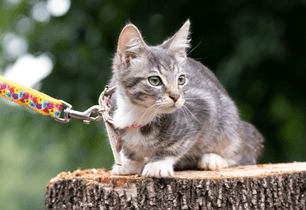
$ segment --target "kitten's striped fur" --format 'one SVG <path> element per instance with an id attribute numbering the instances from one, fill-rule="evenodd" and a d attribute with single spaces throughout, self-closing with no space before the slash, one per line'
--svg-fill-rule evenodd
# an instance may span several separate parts
<path id="1" fill-rule="evenodd" d="M 123 166 L 114 165 L 113 174 L 131 174 L 140 173 L 144 176 L 155 177 L 165 177 L 172 176 L 174 169 L 189 169 L 196 168 L 213 170 L 231 166 L 251 164 L 256 164 L 262 155 L 264 139 L 254 126 L 248 123 L 241 121 L 236 106 L 216 77 L 207 67 L 196 61 L 187 57 L 186 50 L 189 46 L 188 38 L 190 22 L 188 20 L 176 34 L 159 46 L 147 46 L 138 29 L 132 24 L 126 25 L 120 34 L 117 51 L 113 59 L 113 76 L 110 82 L 110 86 L 117 86 L 116 92 L 111 99 L 112 107 L 111 113 L 115 125 L 119 130 L 124 141 L 121 153 Z M 158 77 L 161 81 L 160 85 L 155 86 L 149 81 L 151 77 Z M 132 125 L 145 125 L 141 128 L 123 129 Z M 178 84 L 180 75 L 187 80 L 184 84 Z"/>

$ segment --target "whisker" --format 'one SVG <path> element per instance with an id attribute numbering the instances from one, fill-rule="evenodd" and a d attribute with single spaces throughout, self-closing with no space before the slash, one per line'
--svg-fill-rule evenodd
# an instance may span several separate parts
<path id="1" fill-rule="evenodd" d="M 160 108 L 158 106 L 157 109 L 154 110 L 149 118 L 151 123 L 152 119 L 153 120 L 157 113 L 159 113 Z"/>
<path id="2" fill-rule="evenodd" d="M 131 108 L 131 112 L 134 111 L 134 110 L 138 105 L 139 104 L 144 104 L 155 100 L 148 100 L 150 101 L 139 102 L 139 103 L 134 105 L 132 109 Z"/>
<path id="3" fill-rule="evenodd" d="M 201 44 L 202 44 L 202 41 L 203 37 L 202 37 L 198 44 L 190 50 L 187 54 L 188 55 L 192 52 Z"/>
<path id="4" fill-rule="evenodd" d="M 184 110 L 188 107 L 184 106 L 186 107 L 182 107 L 182 111 L 184 112 L 184 116 L 186 117 L 190 124 L 192 122 L 192 118 L 191 118 L 187 115 L 190 114 L 186 111 L 188 110 Z"/>
<path id="5" fill-rule="evenodd" d="M 188 118 L 188 115 L 187 117 L 186 112 L 183 108 L 182 106 L 181 110 L 184 115 L 185 118 L 188 119 L 189 123 L 190 122 L 190 118 Z"/>
<path id="6" fill-rule="evenodd" d="M 156 104 L 153 104 L 153 105 L 137 113 L 140 114 L 147 111 L 149 109 Z M 135 106 L 137 106 L 136 104 Z M 152 101 L 153 101 L 153 100 L 152 99 Z M 134 109 L 134 108 L 133 107 L 133 109 Z"/>
<path id="7" fill-rule="evenodd" d="M 141 119 L 151 110 L 157 105 L 155 104 L 153 104 L 153 105 L 146 109 L 144 112 L 137 120 Z M 142 113 L 141 111 L 140 113 Z M 151 121 L 151 120 L 150 119 L 150 121 Z"/>
<path id="8" fill-rule="evenodd" d="M 196 120 L 201 124 L 202 124 L 194 115 L 185 105 L 182 106 L 186 108 L 186 109 L 195 119 Z"/>
<path id="9" fill-rule="evenodd" d="M 202 98 L 185 98 L 184 96 L 184 99 L 204 99 Z"/>

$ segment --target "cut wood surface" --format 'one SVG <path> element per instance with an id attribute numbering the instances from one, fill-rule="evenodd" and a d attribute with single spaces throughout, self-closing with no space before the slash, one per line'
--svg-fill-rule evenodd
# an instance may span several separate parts
<path id="1" fill-rule="evenodd" d="M 138 175 L 122 176 L 114 175 L 109 171 L 105 169 L 95 169 L 77 170 L 73 172 L 62 172 L 48 182 L 45 198 L 45 203 L 46 209 L 162 209 L 251 209 L 306 209 L 306 163 L 296 163 L 278 164 L 271 164 L 233 167 L 215 171 L 179 171 L 171 178 L 161 179 L 153 178 L 145 178 Z"/>

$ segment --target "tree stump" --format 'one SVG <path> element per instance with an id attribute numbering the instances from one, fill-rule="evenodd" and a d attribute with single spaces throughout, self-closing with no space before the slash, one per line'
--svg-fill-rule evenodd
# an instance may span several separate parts
<path id="1" fill-rule="evenodd" d="M 228 210 L 233 209 L 247 209 L 251 210 L 256 209 L 284 209 L 288 210 L 295 209 L 306 209 L 306 163 L 295 163 L 284 164 L 271 164 L 248 166 L 243 166 L 228 168 L 216 171 L 179 171 L 171 178 L 144 178 L 139 175 L 123 176 L 116 176 L 106 169 L 95 169 L 77 170 L 73 172 L 63 172 L 59 174 L 48 183 L 45 197 L 45 205 L 46 209 L 99 209 L 107 210 L 124 209 L 191 209 L 223 209 Z"/>

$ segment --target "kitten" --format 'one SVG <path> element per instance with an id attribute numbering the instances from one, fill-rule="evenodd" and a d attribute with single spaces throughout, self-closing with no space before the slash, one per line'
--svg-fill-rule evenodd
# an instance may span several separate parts
<path id="1" fill-rule="evenodd" d="M 116 85 L 116 91 L 111 100 L 112 107 L 110 114 L 113 118 L 114 124 L 119 131 L 123 140 L 121 153 L 122 166 L 114 165 L 112 174 L 138 174 L 142 172 L 142 176 L 153 177 L 172 177 L 175 170 L 192 169 L 216 170 L 226 167 L 241 165 L 256 164 L 262 156 L 264 139 L 254 126 L 246 122 L 241 121 L 236 106 L 213 73 L 206 67 L 199 62 L 187 57 L 186 51 L 190 45 L 188 38 L 190 23 L 189 19 L 175 35 L 158 46 L 148 46 L 144 41 L 137 27 L 132 24 L 127 24 L 123 29 L 120 35 L 116 54 L 113 59 L 113 76 L 109 85 L 111 87 Z"/>

